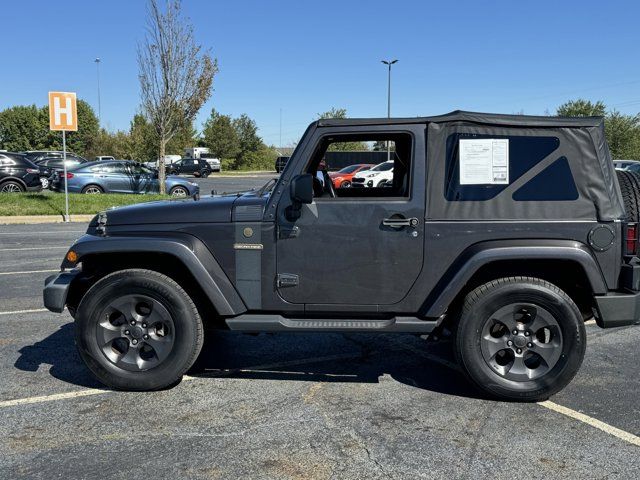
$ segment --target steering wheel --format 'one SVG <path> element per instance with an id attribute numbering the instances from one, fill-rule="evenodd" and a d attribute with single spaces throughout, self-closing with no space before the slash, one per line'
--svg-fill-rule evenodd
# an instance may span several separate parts
<path id="1" fill-rule="evenodd" d="M 337 197 L 336 191 L 332 180 L 328 174 L 324 169 L 323 171 L 323 175 L 325 183 L 325 186 L 329 187 L 327 189 L 330 197 L 333 198 Z"/>

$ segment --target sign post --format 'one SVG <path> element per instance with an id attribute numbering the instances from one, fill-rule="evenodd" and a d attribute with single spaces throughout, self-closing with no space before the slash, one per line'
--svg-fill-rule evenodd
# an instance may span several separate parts
<path id="1" fill-rule="evenodd" d="M 49 109 L 50 131 L 62 131 L 63 147 L 63 165 L 64 179 L 65 201 L 65 212 L 64 221 L 69 222 L 68 180 L 67 175 L 66 150 L 66 131 L 78 131 L 76 94 L 71 92 L 49 92 Z"/>

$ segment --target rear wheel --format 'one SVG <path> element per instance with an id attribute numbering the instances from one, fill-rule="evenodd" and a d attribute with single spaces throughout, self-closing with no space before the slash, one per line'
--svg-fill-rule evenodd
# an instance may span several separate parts
<path id="1" fill-rule="evenodd" d="M 0 184 L 0 193 L 20 193 L 25 191 L 24 187 L 19 183 L 15 181 L 7 181 Z"/>
<path id="2" fill-rule="evenodd" d="M 104 191 L 100 186 L 96 185 L 88 185 L 83 188 L 81 192 L 85 194 L 100 194 L 104 193 Z"/>
<path id="3" fill-rule="evenodd" d="M 340 188 L 349 188 L 351 187 L 351 183 L 352 182 L 344 180 L 340 185 Z"/>
<path id="4" fill-rule="evenodd" d="M 48 178 L 43 176 L 44 177 L 40 177 L 40 181 L 43 189 L 47 189 L 49 187 L 49 183 L 50 183 Z"/>
<path id="5" fill-rule="evenodd" d="M 495 280 L 479 287 L 466 296 L 456 333 L 455 346 L 457 359 L 465 372 L 477 387 L 490 395 L 501 399 L 524 401 L 538 401 L 546 399 L 566 386 L 577 372 L 583 360 L 586 344 L 585 328 L 579 309 L 567 294 L 554 285 L 540 279 L 524 277 L 510 277 Z"/>
<path id="6" fill-rule="evenodd" d="M 202 178 L 207 178 L 210 174 L 211 172 L 207 170 L 206 170 L 202 172 L 201 175 Z"/>
<path id="7" fill-rule="evenodd" d="M 194 303 L 185 291 L 171 278 L 154 271 L 138 269 L 131 269 L 113 273 L 98 281 L 83 297 L 75 315 L 76 341 L 80 355 L 88 367 L 102 383 L 112 388 L 130 390 L 156 390 L 175 384 L 194 362 L 202 346 L 203 338 L 202 322 Z"/>
<path id="8" fill-rule="evenodd" d="M 188 196 L 189 192 L 188 191 L 185 187 L 179 186 L 175 186 L 177 187 L 173 187 L 170 191 L 170 195 L 177 197 L 183 197 Z"/>

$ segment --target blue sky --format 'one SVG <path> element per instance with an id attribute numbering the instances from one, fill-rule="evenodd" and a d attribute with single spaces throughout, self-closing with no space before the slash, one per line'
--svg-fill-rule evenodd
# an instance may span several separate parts
<path id="1" fill-rule="evenodd" d="M 386 116 L 386 70 L 379 60 L 390 57 L 400 59 L 393 69 L 392 116 L 435 115 L 457 109 L 509 113 L 545 114 L 569 98 L 599 99 L 625 113 L 640 112 L 640 2 L 628 1 L 402 1 L 270 1 L 246 0 L 224 1 L 183 0 L 184 10 L 195 26 L 196 40 L 212 51 L 221 69 L 214 81 L 215 92 L 200 113 L 195 126 L 199 127 L 212 108 L 233 116 L 246 113 L 256 120 L 266 143 L 279 143 L 279 117 L 281 108 L 283 145 L 296 141 L 315 115 L 332 107 L 346 108 L 350 117 Z M 48 90 L 74 91 L 97 108 L 95 57 L 101 57 L 102 122 L 109 130 L 126 129 L 140 102 L 135 47 L 144 37 L 145 3 L 141 0 L 78 1 L 52 2 L 25 0 L 3 3 L 0 49 L 0 109 L 17 104 L 45 104 Z"/>

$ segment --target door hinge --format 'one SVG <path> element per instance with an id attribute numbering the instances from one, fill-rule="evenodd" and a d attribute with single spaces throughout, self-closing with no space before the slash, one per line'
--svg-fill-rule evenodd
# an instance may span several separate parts
<path id="1" fill-rule="evenodd" d="M 278 229 L 278 235 L 279 239 L 287 239 L 299 237 L 300 229 L 298 226 L 287 227 L 279 226 Z"/>
<path id="2" fill-rule="evenodd" d="M 277 287 L 283 287 L 281 288 L 298 286 L 299 282 L 299 276 L 294 274 L 282 273 L 284 274 L 277 274 L 276 281 Z"/>

